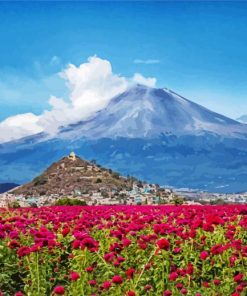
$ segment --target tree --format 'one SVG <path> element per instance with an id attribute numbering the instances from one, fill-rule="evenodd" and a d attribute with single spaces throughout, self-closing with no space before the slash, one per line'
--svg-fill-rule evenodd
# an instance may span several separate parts
<path id="1" fill-rule="evenodd" d="M 64 198 L 62 198 L 56 201 L 54 205 L 57 206 L 74 206 L 79 205 L 83 206 L 87 204 L 86 203 L 84 200 L 75 199 L 71 199 L 66 197 Z"/>
<path id="2" fill-rule="evenodd" d="M 184 199 L 180 197 L 175 197 L 173 201 L 174 205 L 182 205 L 184 203 Z"/>
<path id="3" fill-rule="evenodd" d="M 14 200 L 16 201 L 10 202 L 8 206 L 10 207 L 8 208 L 15 208 L 13 209 L 20 208 L 21 207 L 18 201 Z"/>
<path id="4" fill-rule="evenodd" d="M 32 181 L 34 182 L 34 186 L 43 185 L 47 183 L 48 182 L 48 178 L 46 176 L 42 175 L 37 177 Z"/>
<path id="5" fill-rule="evenodd" d="M 102 183 L 102 179 L 101 178 L 97 178 L 95 182 L 96 183 Z"/>

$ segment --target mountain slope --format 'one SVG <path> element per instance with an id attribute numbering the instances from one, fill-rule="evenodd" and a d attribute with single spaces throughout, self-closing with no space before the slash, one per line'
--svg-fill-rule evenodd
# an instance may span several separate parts
<path id="1" fill-rule="evenodd" d="M 71 154 L 67 157 L 64 157 L 50 166 L 40 175 L 35 178 L 30 182 L 17 188 L 11 192 L 15 194 L 22 194 L 26 196 L 36 196 L 57 194 L 58 195 L 70 195 L 78 191 L 85 194 L 90 192 L 105 191 L 109 192 L 114 189 L 119 191 L 123 189 L 132 188 L 132 181 L 122 177 L 117 173 L 90 162 L 82 159 Z"/>
<path id="2" fill-rule="evenodd" d="M 113 98 L 107 107 L 99 112 L 89 120 L 72 125 L 66 128 L 61 129 L 59 136 L 69 138 L 75 138 L 83 136 L 91 138 L 114 138 L 118 137 L 137 138 L 155 138 L 161 134 L 186 135 L 198 135 L 207 133 L 211 133 L 226 137 L 247 137 L 247 127 L 238 122 L 211 111 L 180 96 L 166 89 L 154 89 L 139 85 L 132 88 L 119 96 Z"/>

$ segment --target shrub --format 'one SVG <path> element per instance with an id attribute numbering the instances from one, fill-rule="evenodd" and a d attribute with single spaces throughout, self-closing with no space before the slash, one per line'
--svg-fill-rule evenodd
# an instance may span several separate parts
<path id="1" fill-rule="evenodd" d="M 68 206 L 83 205 L 81 206 L 86 205 L 86 202 L 83 200 L 75 199 L 67 198 L 62 198 L 58 200 L 57 200 L 54 205 L 59 206 Z"/>
<path id="2" fill-rule="evenodd" d="M 102 183 L 102 179 L 101 178 L 97 178 L 95 182 L 96 183 Z"/>
<path id="3" fill-rule="evenodd" d="M 18 201 L 15 200 L 15 201 L 9 203 L 9 208 L 15 208 L 13 209 L 17 208 L 20 208 L 21 207 Z"/>
<path id="4" fill-rule="evenodd" d="M 32 181 L 34 182 L 34 186 L 37 186 L 46 184 L 48 182 L 48 178 L 43 175 L 37 177 Z"/>

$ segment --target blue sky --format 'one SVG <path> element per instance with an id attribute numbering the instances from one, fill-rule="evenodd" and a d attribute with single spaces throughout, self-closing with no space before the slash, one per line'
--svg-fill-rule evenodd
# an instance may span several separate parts
<path id="1" fill-rule="evenodd" d="M 20 2 L 0 2 L 0 120 L 19 113 L 30 112 L 38 114 L 49 107 L 48 100 L 51 94 L 66 97 L 68 90 L 64 82 L 57 74 L 65 68 L 68 63 L 78 65 L 85 62 L 89 56 L 96 55 L 111 62 L 114 72 L 130 78 L 136 71 L 144 75 L 157 78 L 157 86 L 170 88 L 188 98 L 216 111 L 234 118 L 247 113 L 247 2 L 241 2 L 114 2 Z"/>

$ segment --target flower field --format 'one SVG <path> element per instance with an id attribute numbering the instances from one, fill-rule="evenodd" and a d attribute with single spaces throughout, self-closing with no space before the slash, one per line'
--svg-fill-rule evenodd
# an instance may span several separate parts
<path id="1" fill-rule="evenodd" d="M 113 206 L 83 207 L 66 207 L 25 208 L 13 210 L 0 209 L 0 295 L 28 295 L 32 296 L 55 295 L 87 296 L 94 295 L 124 296 L 145 295 L 178 295 L 247 296 L 247 206 Z"/>

